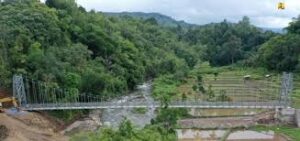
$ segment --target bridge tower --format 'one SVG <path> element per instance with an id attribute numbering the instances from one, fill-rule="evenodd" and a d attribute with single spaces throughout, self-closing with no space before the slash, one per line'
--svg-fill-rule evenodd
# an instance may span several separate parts
<path id="1" fill-rule="evenodd" d="M 291 73 L 283 72 L 283 74 L 281 84 L 280 98 L 280 102 L 281 102 L 287 107 L 291 105 L 291 96 L 293 88 L 293 74 Z"/>
<path id="2" fill-rule="evenodd" d="M 13 96 L 18 99 L 19 105 L 20 107 L 25 106 L 27 104 L 26 93 L 24 85 L 24 81 L 22 75 L 14 75 L 13 78 Z"/>

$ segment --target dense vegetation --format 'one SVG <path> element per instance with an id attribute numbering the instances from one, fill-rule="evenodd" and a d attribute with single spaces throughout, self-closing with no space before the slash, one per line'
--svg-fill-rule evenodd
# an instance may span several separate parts
<path id="1" fill-rule="evenodd" d="M 161 13 L 153 13 L 135 12 L 124 12 L 118 13 L 108 12 L 104 12 L 105 15 L 117 17 L 121 17 L 128 16 L 139 19 L 145 19 L 143 20 L 154 18 L 160 26 L 161 25 L 167 27 L 174 27 L 181 26 L 186 28 L 195 26 L 197 25 L 187 23 L 184 21 L 177 21 L 168 16 L 160 14 Z"/>
<path id="2" fill-rule="evenodd" d="M 110 96 L 121 94 L 126 90 L 134 88 L 136 84 L 146 79 L 164 75 L 170 75 L 177 80 L 184 78 L 187 74 L 198 62 L 209 61 L 212 66 L 230 65 L 239 61 L 239 64 L 250 66 L 264 66 L 270 69 L 281 71 L 286 70 L 293 70 L 297 68 L 299 55 L 297 19 L 289 26 L 287 35 L 277 35 L 271 32 L 262 30 L 250 24 L 249 18 L 245 17 L 238 23 L 222 22 L 189 28 L 180 26 L 174 27 L 168 27 L 160 25 L 154 18 L 144 19 L 138 19 L 127 16 L 110 17 L 94 11 L 87 12 L 83 7 L 78 7 L 74 0 L 47 0 L 45 4 L 41 3 L 37 0 L 6 0 L 1 2 L 0 13 L 0 25 L 1 29 L 0 40 L 0 74 L 2 85 L 9 86 L 11 75 L 18 73 L 63 87 L 77 89 L 82 92 L 92 93 L 97 95 Z M 262 63 L 257 63 L 258 59 Z"/>
<path id="3" fill-rule="evenodd" d="M 296 140 L 294 141 L 300 140 L 300 133 L 299 135 L 300 129 L 298 128 L 292 127 L 284 125 L 270 126 L 266 126 L 260 125 L 255 127 L 252 129 L 259 131 L 266 131 L 270 130 L 275 131 L 275 133 L 279 134 L 283 134 L 287 136 L 292 140 Z"/>
<path id="4" fill-rule="evenodd" d="M 70 140 L 73 141 L 84 141 L 82 140 L 91 141 L 155 141 L 174 141 L 177 139 L 176 134 L 174 129 L 176 125 L 176 121 L 181 118 L 184 117 L 188 116 L 187 111 L 186 109 L 160 109 L 157 118 L 153 120 L 151 124 L 147 125 L 142 129 L 138 129 L 129 121 L 125 119 L 124 120 L 116 131 L 110 128 L 104 128 L 99 130 L 98 132 L 84 133 L 76 135 Z"/>
<path id="5" fill-rule="evenodd" d="M 300 67 L 299 61 L 300 49 L 300 38 L 299 34 L 300 24 L 300 17 L 297 17 L 299 18 L 293 20 L 287 28 L 287 34 L 274 37 L 262 45 L 262 46 L 259 50 L 258 54 L 258 59 L 261 63 L 260 65 L 265 67 L 269 69 L 281 71 L 299 71 Z"/>
<path id="6" fill-rule="evenodd" d="M 236 23 L 231 23 L 224 20 L 223 22 L 201 26 L 193 30 L 189 30 L 183 38 L 183 39 L 191 44 L 202 44 L 206 46 L 202 48 L 204 54 L 202 55 L 203 59 L 208 60 L 212 66 L 222 66 L 231 64 L 235 63 L 240 60 L 244 59 L 248 59 L 256 53 L 259 46 L 269 39 L 269 38 L 274 36 L 276 34 L 269 31 L 264 32 L 263 30 L 254 26 L 250 24 L 250 21 L 248 17 L 244 17 L 240 22 Z"/>
<path id="7" fill-rule="evenodd" d="M 116 95 L 134 87 L 138 83 L 150 77 L 154 77 L 161 74 L 171 73 L 183 78 L 189 67 L 193 67 L 199 57 L 187 43 L 179 41 L 177 35 L 170 28 L 163 28 L 154 21 L 150 20 L 137 20 L 129 17 L 119 18 L 115 18 L 107 17 L 100 13 L 93 11 L 87 12 L 81 7 L 77 7 L 76 3 L 72 0 L 61 1 L 59 0 L 50 0 L 46 1 L 46 5 L 41 3 L 36 0 L 19 0 L 17 1 L 5 1 L 1 3 L 0 12 L 0 25 L 1 29 L 0 44 L 1 53 L 0 62 L 0 68 L 1 80 L 5 80 L 3 85 L 8 85 L 11 75 L 18 73 L 66 88 L 74 88 L 78 89 L 82 92 L 87 92 L 99 95 Z"/>

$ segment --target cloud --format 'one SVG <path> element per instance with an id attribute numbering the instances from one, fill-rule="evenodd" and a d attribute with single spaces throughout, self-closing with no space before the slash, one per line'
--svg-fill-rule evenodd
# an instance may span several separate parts
<path id="1" fill-rule="evenodd" d="M 297 17 L 300 12 L 300 0 L 283 0 L 286 4 L 286 10 L 277 10 L 277 4 L 280 0 L 228 0 L 224 1 L 218 0 L 77 0 L 77 3 L 82 6 L 89 10 L 94 9 L 97 11 L 112 12 L 120 12 L 124 11 L 135 12 L 156 12 L 164 14 L 172 17 L 177 20 L 183 20 L 187 22 L 198 24 L 205 24 L 213 22 L 219 22 L 225 19 L 233 22 L 237 22 L 239 20 L 244 16 L 250 17 L 252 23 L 258 26 L 264 27 L 277 28 L 281 28 L 287 26 L 293 17 Z"/>

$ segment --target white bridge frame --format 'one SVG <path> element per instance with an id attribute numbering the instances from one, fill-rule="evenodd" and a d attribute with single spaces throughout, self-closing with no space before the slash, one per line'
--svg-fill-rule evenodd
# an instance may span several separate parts
<path id="1" fill-rule="evenodd" d="M 293 89 L 293 77 L 292 73 L 286 73 L 284 72 L 282 77 L 281 86 L 279 93 L 279 98 L 275 100 L 253 101 L 240 101 L 236 102 L 232 101 L 217 101 L 189 100 L 179 100 L 169 101 L 167 105 L 161 102 L 155 101 L 151 103 L 142 100 L 138 101 L 134 101 L 124 102 L 121 101 L 111 102 L 108 100 L 104 100 L 99 97 L 91 96 L 84 94 L 80 94 L 79 95 L 77 91 L 77 97 L 72 97 L 67 100 L 61 100 L 62 94 L 64 97 L 71 92 L 70 91 L 58 89 L 58 88 L 51 89 L 46 87 L 38 86 L 32 84 L 36 82 L 29 82 L 34 86 L 31 91 L 28 80 L 24 80 L 24 78 L 20 75 L 15 75 L 13 78 L 13 93 L 19 102 L 20 107 L 24 110 L 55 110 L 88 109 L 96 109 L 119 108 L 155 108 L 162 107 L 166 106 L 170 108 L 216 108 L 220 109 L 231 108 L 245 108 L 266 109 L 270 109 L 285 108 L 290 106 L 291 100 L 290 95 Z"/>

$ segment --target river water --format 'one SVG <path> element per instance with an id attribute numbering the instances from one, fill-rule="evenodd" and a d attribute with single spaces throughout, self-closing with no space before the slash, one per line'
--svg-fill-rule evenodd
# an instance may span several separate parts
<path id="1" fill-rule="evenodd" d="M 101 114 L 101 121 L 105 126 L 109 126 L 114 128 L 118 126 L 125 118 L 131 121 L 136 127 L 141 128 L 150 123 L 151 119 L 155 118 L 156 116 L 155 112 L 155 108 L 151 107 L 146 109 L 146 112 L 141 114 L 142 113 L 135 112 L 136 109 L 129 108 L 119 109 L 104 109 Z M 135 91 L 131 93 L 127 96 L 123 96 L 123 97 L 112 100 L 114 102 L 118 104 L 120 104 L 132 101 L 145 101 L 151 103 L 155 102 L 153 101 L 155 100 L 151 97 L 152 89 L 152 85 L 151 80 L 140 85 L 138 85 Z"/>
<path id="2" fill-rule="evenodd" d="M 136 109 L 129 108 L 119 109 L 107 109 L 91 110 L 89 114 L 86 118 L 76 121 L 63 130 L 61 133 L 66 134 L 72 134 L 83 131 L 95 131 L 101 127 L 105 126 L 108 127 L 117 128 L 120 124 L 125 118 L 131 121 L 135 127 L 140 128 L 144 127 L 145 125 L 150 123 L 151 119 L 155 118 L 156 117 L 155 108 L 150 107 L 146 109 L 145 113 L 140 113 L 136 112 Z M 149 104 L 154 102 L 154 100 L 151 96 L 152 90 L 152 83 L 153 82 L 149 81 L 137 86 L 136 90 L 132 92 L 127 96 L 123 96 L 119 98 L 116 98 L 110 101 L 118 104 L 123 104 L 132 101 L 145 101 L 149 102 Z"/>

